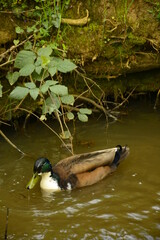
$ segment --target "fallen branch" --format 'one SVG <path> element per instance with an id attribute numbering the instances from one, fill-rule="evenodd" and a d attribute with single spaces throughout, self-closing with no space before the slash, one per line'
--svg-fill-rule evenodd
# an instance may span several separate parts
<path id="1" fill-rule="evenodd" d="M 61 19 L 61 23 L 67 24 L 75 26 L 83 26 L 87 24 L 90 20 L 89 16 L 89 12 L 87 9 L 86 12 L 87 13 L 86 17 L 79 19 L 71 19 L 63 18 Z"/>
<path id="2" fill-rule="evenodd" d="M 23 155 L 27 155 L 22 151 L 13 143 L 11 141 L 0 129 L 0 134 L 10 145 Z"/>

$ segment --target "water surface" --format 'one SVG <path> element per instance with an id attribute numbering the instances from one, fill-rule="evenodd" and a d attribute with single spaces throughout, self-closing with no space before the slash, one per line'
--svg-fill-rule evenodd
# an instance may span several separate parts
<path id="1" fill-rule="evenodd" d="M 79 123 L 76 127 L 76 133 L 74 137 L 74 148 L 76 153 L 86 152 L 106 148 L 113 147 L 119 144 L 123 145 L 128 144 L 130 148 L 130 155 L 119 167 L 115 173 L 97 184 L 92 186 L 68 192 L 63 191 L 59 193 L 54 193 L 52 197 L 44 196 L 41 192 L 39 186 L 29 192 L 24 188 L 32 174 L 33 163 L 36 158 L 40 156 L 46 156 L 54 163 L 65 157 L 70 155 L 65 149 L 61 148 L 61 144 L 57 138 L 44 126 L 37 122 L 32 122 L 28 125 L 26 133 L 10 131 L 4 130 L 8 137 L 22 150 L 29 153 L 32 157 L 23 157 L 0 137 L 0 239 L 4 238 L 5 225 L 6 221 L 6 208 L 9 207 L 8 239 L 32 239 L 36 240 L 45 239 L 113 239 L 160 239 L 160 129 L 160 113 L 153 110 L 153 108 L 146 103 L 128 106 L 128 116 L 123 117 L 120 121 L 112 124 L 107 129 L 104 118 L 96 119 L 90 119 L 87 124 Z M 55 122 L 50 124 L 58 130 L 58 126 Z M 83 144 L 86 142 L 90 144 Z"/>

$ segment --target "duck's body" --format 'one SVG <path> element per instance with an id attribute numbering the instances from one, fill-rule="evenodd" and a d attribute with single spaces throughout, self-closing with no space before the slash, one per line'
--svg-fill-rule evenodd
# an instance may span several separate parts
<path id="1" fill-rule="evenodd" d="M 69 190 L 86 186 L 91 185 L 103 179 L 108 175 L 114 171 L 115 171 L 120 162 L 125 158 L 126 158 L 129 152 L 129 148 L 125 146 L 125 147 L 118 146 L 115 148 L 113 148 L 96 151 L 72 156 L 62 160 L 52 167 L 52 166 L 48 159 L 44 158 L 40 158 L 35 162 L 34 169 L 34 173 L 33 177 L 27 186 L 28 189 L 32 189 L 35 184 L 35 181 L 40 174 L 42 177 L 40 184 L 41 189 L 52 191 Z"/>

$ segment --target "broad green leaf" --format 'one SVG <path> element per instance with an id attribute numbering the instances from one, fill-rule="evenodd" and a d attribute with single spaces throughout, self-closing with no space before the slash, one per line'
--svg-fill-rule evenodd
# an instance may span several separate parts
<path id="1" fill-rule="evenodd" d="M 52 96 L 47 98 L 44 102 L 43 106 L 42 107 L 42 114 L 44 115 L 48 113 L 51 114 L 56 111 L 58 111 L 58 110 L 60 106 L 60 102 L 58 98 L 59 97 L 57 97 L 53 95 Z"/>
<path id="2" fill-rule="evenodd" d="M 43 68 L 50 63 L 50 57 L 48 56 L 41 56 L 42 64 L 42 66 Z"/>
<path id="3" fill-rule="evenodd" d="M 22 34 L 24 31 L 21 27 L 17 26 L 15 29 L 16 33 L 18 34 Z"/>
<path id="4" fill-rule="evenodd" d="M 50 87 L 51 92 L 55 93 L 56 95 L 63 96 L 68 95 L 68 88 L 66 86 L 62 85 L 55 85 Z"/>
<path id="5" fill-rule="evenodd" d="M 42 77 L 43 79 L 43 80 L 49 76 L 48 72 L 46 71 L 44 75 L 44 71 L 40 71 L 42 72 L 40 74 L 36 73 L 36 72 L 35 70 L 32 74 L 32 79 L 36 81 L 42 81 Z"/>
<path id="6" fill-rule="evenodd" d="M 62 103 L 69 105 L 72 105 L 73 107 L 74 101 L 74 96 L 72 95 L 65 95 L 67 96 L 62 96 L 61 99 Z"/>
<path id="7" fill-rule="evenodd" d="M 74 114 L 71 112 L 67 112 L 67 117 L 69 120 L 73 120 L 74 118 Z"/>
<path id="8" fill-rule="evenodd" d="M 46 56 L 46 57 L 50 56 L 52 52 L 52 48 L 49 46 L 45 47 L 43 49 L 43 47 L 39 49 L 37 53 L 38 53 L 39 56 Z"/>
<path id="9" fill-rule="evenodd" d="M 40 89 L 43 94 L 45 94 L 48 90 L 49 86 L 52 86 L 58 83 L 58 81 L 50 80 L 46 80 L 48 81 L 44 81 L 46 82 L 42 85 Z"/>
<path id="10" fill-rule="evenodd" d="M 85 114 L 89 115 L 92 114 L 92 110 L 87 108 L 80 108 L 79 110 L 81 114 Z"/>
<path id="11" fill-rule="evenodd" d="M 42 66 L 37 66 L 36 68 L 35 66 L 35 70 L 37 74 L 40 74 L 42 70 Z"/>
<path id="12" fill-rule="evenodd" d="M 0 97 L 2 97 L 2 89 L 3 87 L 0 82 Z"/>
<path id="13" fill-rule="evenodd" d="M 9 96 L 11 96 L 9 97 L 15 99 L 20 100 L 27 96 L 28 92 L 29 94 L 29 89 L 24 87 L 17 86 L 10 94 Z"/>
<path id="14" fill-rule="evenodd" d="M 57 71 L 57 67 L 48 67 L 48 72 L 52 75 L 50 76 L 54 76 L 55 75 Z"/>
<path id="15" fill-rule="evenodd" d="M 36 87 L 35 83 L 31 82 L 26 83 L 23 85 L 26 85 L 24 86 L 30 89 L 32 89 L 36 88 Z"/>
<path id="16" fill-rule="evenodd" d="M 20 76 L 28 76 L 32 74 L 35 68 L 34 64 L 29 64 L 25 65 L 25 66 L 21 68 L 19 72 Z"/>
<path id="17" fill-rule="evenodd" d="M 15 73 L 9 72 L 8 72 L 6 77 L 8 80 L 11 86 L 12 85 L 18 80 L 18 79 L 20 75 L 19 76 L 19 72 L 13 72 Z"/>
<path id="18" fill-rule="evenodd" d="M 35 59 L 36 59 L 36 54 L 34 52 L 25 50 L 21 50 L 23 51 L 20 51 L 17 55 L 15 60 L 14 67 L 21 69 L 22 68 L 26 65 L 31 64 L 33 64 Z"/>
<path id="19" fill-rule="evenodd" d="M 87 122 L 88 120 L 88 116 L 85 114 L 81 114 L 79 111 L 78 114 L 78 119 L 82 122 Z"/>
<path id="20" fill-rule="evenodd" d="M 24 47 L 25 50 L 31 50 L 32 48 L 33 47 L 31 42 L 30 41 L 26 41 L 28 42 L 25 42 Z"/>
<path id="21" fill-rule="evenodd" d="M 59 58 L 53 57 L 51 62 L 52 66 L 53 66 L 57 67 L 58 71 L 63 72 L 61 73 L 66 73 L 71 71 L 75 69 L 77 66 L 72 62 L 68 59 L 65 59 L 63 60 Z"/>
<path id="22" fill-rule="evenodd" d="M 39 88 L 32 88 L 34 89 L 30 89 L 29 92 L 31 97 L 35 100 L 36 100 L 39 94 Z"/>

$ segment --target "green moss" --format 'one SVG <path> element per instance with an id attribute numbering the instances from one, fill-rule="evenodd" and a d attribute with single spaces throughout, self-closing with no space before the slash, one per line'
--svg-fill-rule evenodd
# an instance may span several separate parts
<path id="1" fill-rule="evenodd" d="M 129 42 L 136 45 L 143 45 L 147 42 L 146 41 L 143 37 L 134 35 L 133 33 L 129 33 L 128 36 Z"/>

